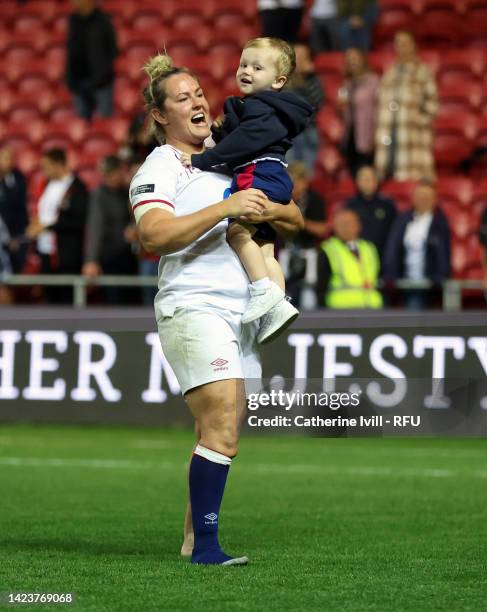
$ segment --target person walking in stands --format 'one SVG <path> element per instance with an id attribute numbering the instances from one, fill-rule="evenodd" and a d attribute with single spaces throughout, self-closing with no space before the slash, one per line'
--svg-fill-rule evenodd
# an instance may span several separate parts
<path id="1" fill-rule="evenodd" d="M 317 294 L 318 304 L 334 309 L 381 308 L 383 304 L 382 296 L 377 289 L 377 285 L 379 277 L 380 263 L 376 248 L 371 242 L 359 238 L 361 229 L 359 217 L 353 210 L 343 209 L 336 213 L 334 221 L 334 229 L 335 235 L 321 244 L 321 252 L 318 259 L 318 273 Z"/>
<path id="2" fill-rule="evenodd" d="M 41 273 L 46 274 L 77 274 L 81 272 L 85 226 L 88 209 L 88 192 L 83 182 L 73 174 L 68 165 L 66 154 L 63 150 L 54 148 L 46 151 L 42 154 L 41 163 L 42 171 L 48 180 L 37 204 L 37 215 L 30 223 L 26 230 L 26 236 L 37 239 L 37 247 L 41 260 Z M 72 300 L 72 291 L 70 287 L 48 287 L 46 292 L 49 302 L 68 303 Z"/>
<path id="3" fill-rule="evenodd" d="M 438 109 L 438 98 L 435 80 L 429 68 L 418 57 L 414 37 L 410 32 L 401 31 L 396 34 L 394 41 L 396 60 L 392 67 L 383 75 L 379 88 L 378 119 L 376 134 L 376 146 L 375 165 L 381 180 L 391 178 L 402 181 L 408 180 L 433 179 L 435 174 L 433 155 L 433 121 Z"/>
<path id="4" fill-rule="evenodd" d="M 110 117 L 113 113 L 113 101 L 114 61 L 118 53 L 115 32 L 110 17 L 96 6 L 96 0 L 71 0 L 76 12 L 70 15 L 68 30 L 66 74 L 68 87 L 73 93 L 76 112 L 80 117 L 90 120 L 96 108 L 102 117 Z"/>

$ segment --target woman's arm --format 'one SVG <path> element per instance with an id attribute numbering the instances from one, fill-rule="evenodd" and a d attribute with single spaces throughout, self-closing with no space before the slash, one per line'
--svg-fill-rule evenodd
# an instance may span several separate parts
<path id="1" fill-rule="evenodd" d="M 152 209 L 143 215 L 138 224 L 138 229 L 140 240 L 144 249 L 150 254 L 165 255 L 178 251 L 188 246 L 226 217 L 239 217 L 250 213 L 258 219 L 265 209 L 264 205 L 267 200 L 265 195 L 261 191 L 254 189 L 249 189 L 234 194 L 225 200 L 209 206 L 195 213 L 178 217 L 167 211 L 159 209 Z"/>
<path id="2" fill-rule="evenodd" d="M 264 203 L 264 212 L 260 215 L 245 215 L 243 220 L 254 223 L 268 222 L 276 231 L 281 236 L 287 240 L 291 239 L 300 231 L 304 230 L 304 220 L 301 212 L 298 206 L 292 201 L 286 205 L 276 203 L 266 200 Z"/>

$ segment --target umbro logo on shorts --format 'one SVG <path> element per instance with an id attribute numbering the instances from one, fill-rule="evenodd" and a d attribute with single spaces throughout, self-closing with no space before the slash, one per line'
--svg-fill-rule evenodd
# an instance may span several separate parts
<path id="1" fill-rule="evenodd" d="M 216 366 L 218 366 L 213 369 L 214 372 L 228 370 L 228 367 L 225 365 L 229 362 L 228 361 L 222 358 L 218 358 L 216 359 L 209 364 L 211 365 Z"/>
<path id="2" fill-rule="evenodd" d="M 204 518 L 209 520 L 204 522 L 206 523 L 204 524 L 215 524 L 217 521 L 218 515 L 214 513 L 211 513 L 203 516 L 205 517 Z"/>
<path id="3" fill-rule="evenodd" d="M 211 365 L 217 366 L 219 367 L 224 365 L 228 363 L 228 361 L 222 358 L 218 358 L 211 362 Z"/>

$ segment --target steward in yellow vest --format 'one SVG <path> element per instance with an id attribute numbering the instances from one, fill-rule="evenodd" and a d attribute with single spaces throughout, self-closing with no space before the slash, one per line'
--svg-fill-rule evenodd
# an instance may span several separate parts
<path id="1" fill-rule="evenodd" d="M 381 308 L 383 304 L 382 296 L 376 288 L 380 269 L 380 262 L 375 246 L 371 242 L 361 239 L 353 240 L 354 250 L 345 241 L 337 237 L 333 237 L 321 243 L 321 248 L 326 255 L 329 263 L 331 273 L 325 295 L 325 303 L 328 308 L 336 309 Z"/>

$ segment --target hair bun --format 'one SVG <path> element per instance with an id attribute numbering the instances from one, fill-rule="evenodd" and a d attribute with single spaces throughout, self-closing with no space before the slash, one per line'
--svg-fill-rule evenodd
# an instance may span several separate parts
<path id="1" fill-rule="evenodd" d="M 149 78 L 151 82 L 168 73 L 173 69 L 173 62 L 170 56 L 160 54 L 152 58 L 145 64 L 143 68 Z"/>

